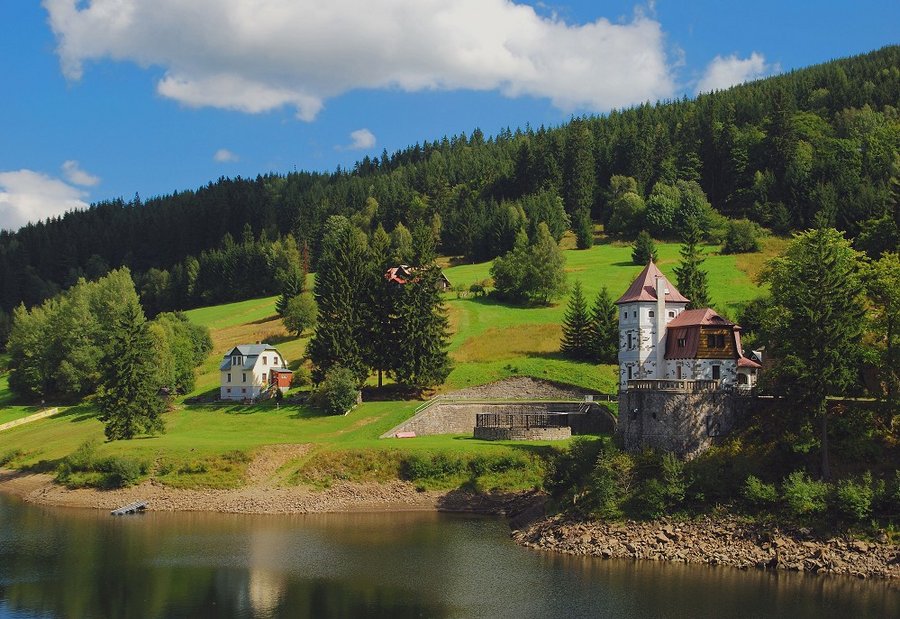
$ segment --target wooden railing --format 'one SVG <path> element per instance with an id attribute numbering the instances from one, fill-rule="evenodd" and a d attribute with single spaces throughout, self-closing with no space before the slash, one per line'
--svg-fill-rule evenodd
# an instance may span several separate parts
<path id="1" fill-rule="evenodd" d="M 640 379 L 638 380 L 629 380 L 627 384 L 627 390 L 641 390 L 672 391 L 686 393 L 693 393 L 711 391 L 715 391 L 719 389 L 719 381 L 715 380 L 699 380 L 655 379 Z"/>
<path id="2" fill-rule="evenodd" d="M 568 413 L 477 413 L 476 418 L 476 427 L 482 428 L 537 428 L 568 427 Z"/>

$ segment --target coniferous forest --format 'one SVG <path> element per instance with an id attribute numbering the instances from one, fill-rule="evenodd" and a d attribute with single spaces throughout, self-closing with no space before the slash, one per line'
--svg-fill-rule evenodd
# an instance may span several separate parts
<path id="1" fill-rule="evenodd" d="M 0 231 L 0 311 L 8 313 L 21 302 L 30 307 L 76 283 L 81 276 L 91 280 L 123 265 L 131 270 L 149 314 L 280 292 L 295 274 L 279 272 L 279 266 L 299 255 L 304 269 L 315 269 L 328 216 L 342 215 L 370 235 L 380 224 L 387 232 L 426 226 L 434 231 L 441 253 L 483 261 L 512 250 L 521 231 L 534 239 L 542 222 L 556 239 L 572 228 L 581 248 L 593 243 L 591 222 L 605 223 L 607 231 L 632 241 L 643 228 L 658 238 L 679 238 L 685 214 L 702 223 L 707 240 L 724 241 L 726 219 L 747 219 L 779 233 L 829 225 L 845 232 L 857 248 L 875 257 L 898 246 L 898 179 L 900 175 L 900 46 L 891 46 L 865 55 L 838 60 L 695 98 L 647 104 L 601 116 L 578 117 L 559 127 L 504 129 L 489 137 L 480 130 L 423 142 L 392 154 L 364 158 L 351 169 L 216 180 L 196 190 L 149 198 L 113 199 L 14 231 Z"/>

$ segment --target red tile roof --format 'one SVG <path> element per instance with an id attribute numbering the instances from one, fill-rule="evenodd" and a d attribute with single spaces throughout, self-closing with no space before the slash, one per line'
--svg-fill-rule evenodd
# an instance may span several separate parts
<path id="1" fill-rule="evenodd" d="M 628 289 L 616 302 L 616 304 L 635 302 L 657 301 L 656 288 L 656 277 L 663 277 L 664 289 L 669 290 L 665 297 L 665 301 L 671 303 L 689 303 L 689 299 L 685 298 L 662 273 L 655 264 L 651 261 L 641 272 Z"/>
<path id="2" fill-rule="evenodd" d="M 710 308 L 699 308 L 701 309 L 687 310 L 683 311 L 675 318 L 667 323 L 667 328 L 705 325 L 732 326 L 735 324 L 723 318 Z"/>

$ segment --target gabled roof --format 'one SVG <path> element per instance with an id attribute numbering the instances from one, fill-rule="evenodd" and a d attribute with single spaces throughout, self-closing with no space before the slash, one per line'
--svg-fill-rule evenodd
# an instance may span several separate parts
<path id="1" fill-rule="evenodd" d="M 263 353 L 269 350 L 275 351 L 280 357 L 282 362 L 286 363 L 284 358 L 275 346 L 264 344 L 249 344 L 245 345 L 239 345 L 232 348 L 223 356 L 223 360 L 220 364 L 220 370 L 225 371 L 232 369 L 231 360 L 232 356 L 239 355 L 243 358 L 241 367 L 244 369 L 252 369 L 255 365 L 259 356 Z"/>
<path id="2" fill-rule="evenodd" d="M 655 264 L 651 261 L 641 272 L 628 289 L 615 303 L 620 304 L 634 302 L 653 302 L 657 300 L 656 289 L 656 279 L 660 276 L 663 280 L 664 290 L 668 291 L 665 295 L 665 301 L 671 303 L 690 303 L 689 299 L 685 298 L 662 273 Z"/>
<path id="3" fill-rule="evenodd" d="M 707 326 L 711 325 L 727 327 L 732 326 L 735 324 L 718 315 L 712 308 L 699 308 L 701 309 L 687 310 L 681 312 L 678 316 L 667 323 L 667 328 L 672 328 L 692 326 Z"/>

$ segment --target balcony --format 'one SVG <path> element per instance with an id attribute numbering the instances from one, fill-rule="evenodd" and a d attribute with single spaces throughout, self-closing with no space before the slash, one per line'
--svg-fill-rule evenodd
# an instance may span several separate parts
<path id="1" fill-rule="evenodd" d="M 696 393 L 714 391 L 720 390 L 720 381 L 716 380 L 686 380 L 654 379 L 644 379 L 634 380 L 627 381 L 627 390 L 639 390 L 662 391 L 685 393 Z"/>

